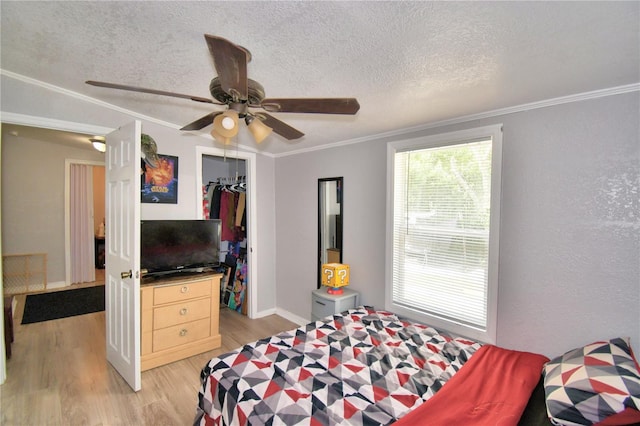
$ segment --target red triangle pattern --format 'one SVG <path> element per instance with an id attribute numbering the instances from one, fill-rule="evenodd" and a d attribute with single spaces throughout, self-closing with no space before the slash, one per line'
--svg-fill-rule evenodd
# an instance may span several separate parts
<path id="1" fill-rule="evenodd" d="M 313 373 L 308 370 L 304 368 L 301 368 L 300 371 L 298 378 L 298 381 L 302 382 L 303 381 L 310 377 L 313 377 Z"/>
<path id="2" fill-rule="evenodd" d="M 246 415 L 240 407 L 237 407 L 236 413 L 237 411 L 237 416 L 239 424 L 247 424 L 247 417 Z"/>
<path id="3" fill-rule="evenodd" d="M 310 394 L 306 393 L 302 393 L 292 389 L 288 389 L 284 392 L 295 402 L 302 398 L 308 398 Z M 241 424 L 243 424 L 242 421 Z"/>
<path id="4" fill-rule="evenodd" d="M 411 375 L 409 374 L 402 373 L 398 371 L 397 374 L 398 380 L 400 385 L 403 386 L 408 382 L 411 377 Z"/>
<path id="5" fill-rule="evenodd" d="M 348 364 L 345 364 L 345 367 L 349 370 L 355 373 L 357 373 L 364 369 L 365 368 L 364 366 L 360 366 Z"/>
<path id="6" fill-rule="evenodd" d="M 440 349 L 436 346 L 430 343 L 427 343 L 426 346 L 431 352 L 436 354 L 440 353 Z"/>
<path id="7" fill-rule="evenodd" d="M 280 349 L 270 344 L 267 346 L 267 350 L 265 351 L 265 355 L 271 354 L 272 353 L 276 353 L 280 351 Z"/>
<path id="8" fill-rule="evenodd" d="M 590 378 L 589 381 L 595 393 L 604 393 L 622 395 L 628 395 L 627 391 L 623 391 L 609 384 Z"/>
<path id="9" fill-rule="evenodd" d="M 433 365 L 435 365 L 441 369 L 441 370 L 445 370 L 447 366 L 445 362 L 441 361 L 429 360 L 428 362 Z"/>
<path id="10" fill-rule="evenodd" d="M 215 418 L 209 417 L 211 416 L 206 416 L 205 419 L 205 426 L 218 426 L 221 424 L 221 420 L 222 416 L 216 416 Z"/>
<path id="11" fill-rule="evenodd" d="M 593 357 L 586 355 L 584 358 L 584 364 L 588 366 L 609 366 L 612 364 L 598 358 Z"/>
<path id="12" fill-rule="evenodd" d="M 569 381 L 571 377 L 575 372 L 580 370 L 583 367 L 579 366 L 572 369 L 562 372 L 561 376 L 562 378 L 562 383 L 565 384 Z"/>
<path id="13" fill-rule="evenodd" d="M 263 399 L 265 399 L 281 390 L 281 387 L 273 381 L 270 381 L 270 382 L 264 394 Z"/>
<path id="14" fill-rule="evenodd" d="M 339 360 L 334 357 L 329 357 L 328 363 L 329 367 L 329 369 L 332 369 L 340 365 L 340 360 Z"/>
<path id="15" fill-rule="evenodd" d="M 389 392 L 385 389 L 377 386 L 373 386 L 374 400 L 376 402 L 378 402 L 383 399 L 389 396 Z"/>
<path id="16" fill-rule="evenodd" d="M 249 360 L 244 354 L 240 353 L 235 359 L 233 364 L 232 365 L 232 366 L 236 366 L 240 364 L 245 363 Z"/>
<path id="17" fill-rule="evenodd" d="M 209 385 L 210 389 L 217 389 L 218 387 L 218 380 L 214 377 L 213 376 L 209 376 Z"/>
<path id="18" fill-rule="evenodd" d="M 326 425 L 317 419 L 313 417 L 311 417 L 310 422 L 310 426 L 326 426 Z"/>
<path id="19" fill-rule="evenodd" d="M 425 362 L 425 360 L 421 358 L 419 358 L 415 356 L 412 357 L 417 366 L 421 369 L 424 368 Z"/>
<path id="20" fill-rule="evenodd" d="M 269 368 L 272 364 L 272 362 L 262 362 L 254 360 L 252 362 L 258 369 L 262 369 Z"/>
<path id="21" fill-rule="evenodd" d="M 343 403 L 343 415 L 345 420 L 350 419 L 353 415 L 359 411 L 356 407 L 347 400 L 345 399 Z"/>
<path id="22" fill-rule="evenodd" d="M 412 395 L 391 395 L 391 397 L 400 402 L 407 407 L 412 407 L 415 403 L 419 396 L 415 395 L 411 394 Z"/>

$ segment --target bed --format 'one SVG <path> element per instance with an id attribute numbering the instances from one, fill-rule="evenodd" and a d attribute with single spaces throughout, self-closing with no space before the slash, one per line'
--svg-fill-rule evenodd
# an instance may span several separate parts
<path id="1" fill-rule="evenodd" d="M 392 313 L 367 307 L 360 307 L 292 330 L 259 340 L 211 360 L 202 370 L 197 412 L 194 424 L 199 425 L 388 425 L 449 425 L 453 424 L 538 425 L 551 425 L 545 414 L 544 397 L 540 395 L 542 370 L 549 358 L 536 354 L 509 350 L 464 339 L 446 336 L 427 326 L 404 320 Z"/>

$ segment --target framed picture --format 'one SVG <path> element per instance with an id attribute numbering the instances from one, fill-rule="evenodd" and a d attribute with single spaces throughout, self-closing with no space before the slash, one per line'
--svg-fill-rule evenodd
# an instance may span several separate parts
<path id="1" fill-rule="evenodd" d="M 152 168 L 142 160 L 142 165 L 141 186 L 141 203 L 154 203 L 177 204 L 178 198 L 178 157 L 168 155 L 158 154 L 159 159 L 157 167 Z"/>

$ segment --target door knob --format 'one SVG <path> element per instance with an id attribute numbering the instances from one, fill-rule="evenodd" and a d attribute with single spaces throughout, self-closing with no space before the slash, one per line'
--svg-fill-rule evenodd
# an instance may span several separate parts
<path id="1" fill-rule="evenodd" d="M 131 278 L 132 276 L 132 271 L 130 270 L 127 272 L 121 272 L 121 278 L 124 279 Z"/>

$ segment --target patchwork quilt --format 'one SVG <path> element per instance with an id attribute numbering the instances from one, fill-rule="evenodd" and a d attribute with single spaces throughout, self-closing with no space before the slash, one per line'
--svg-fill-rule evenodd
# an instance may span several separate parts
<path id="1" fill-rule="evenodd" d="M 427 326 L 402 320 L 392 313 L 361 307 L 299 328 L 260 340 L 211 360 L 202 370 L 197 413 L 194 424 L 199 425 L 336 425 L 384 425 L 392 423 L 419 406 L 441 388 L 470 358 L 481 347 L 479 343 L 463 339 L 448 337 Z"/>

